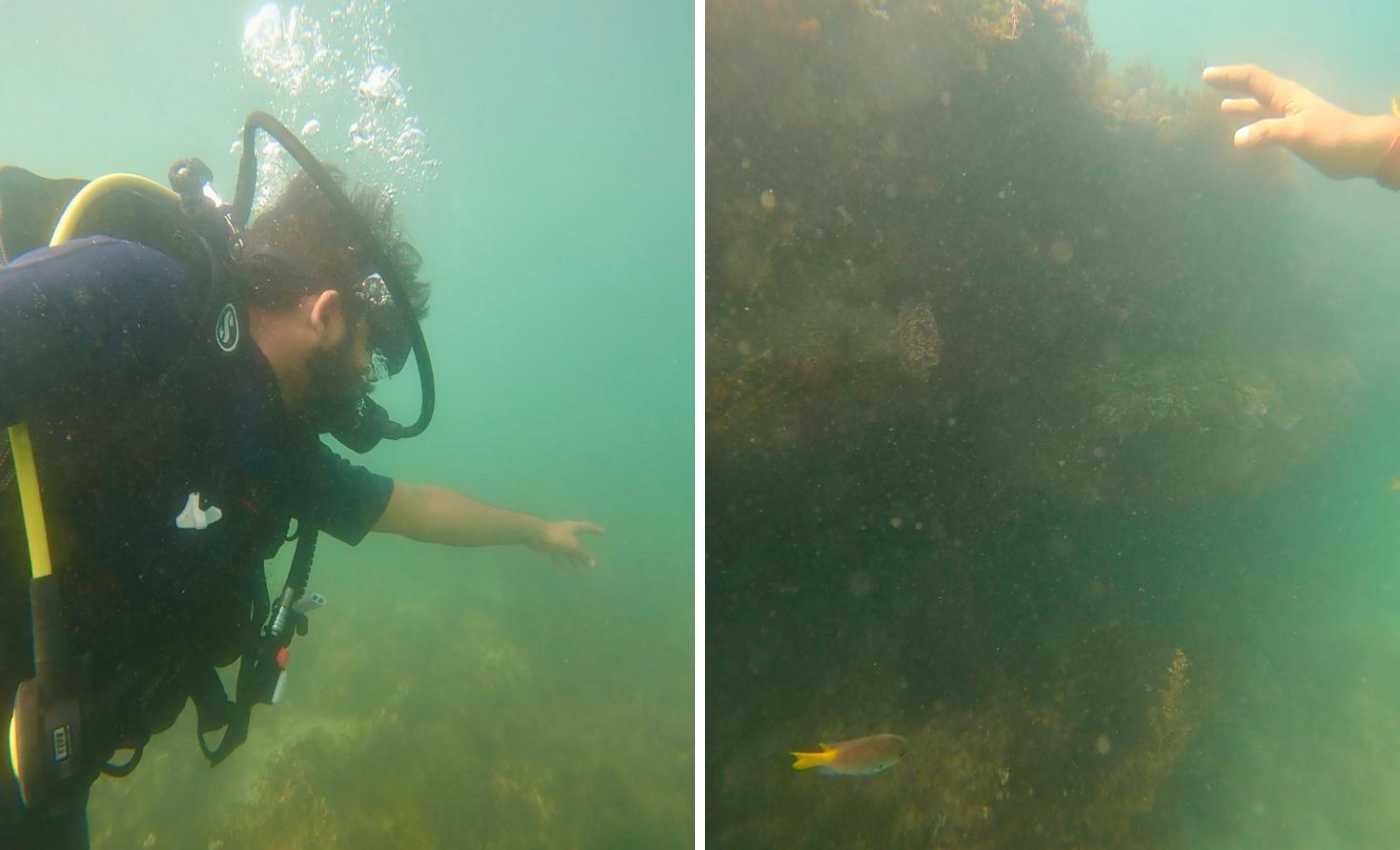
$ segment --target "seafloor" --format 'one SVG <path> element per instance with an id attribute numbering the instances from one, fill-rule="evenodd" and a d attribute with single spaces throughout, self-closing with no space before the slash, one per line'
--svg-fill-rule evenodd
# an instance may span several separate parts
<path id="1" fill-rule="evenodd" d="M 323 545 L 312 581 L 331 601 L 311 616 L 310 635 L 293 641 L 291 675 L 283 705 L 255 707 L 249 743 L 211 770 L 197 751 L 192 710 L 154 741 L 133 777 L 98 782 L 91 809 L 94 850 L 177 847 L 181 850 L 370 850 L 374 848 L 521 848 L 682 848 L 692 846 L 694 768 L 690 625 L 673 578 L 684 573 L 685 558 L 639 566 L 622 557 L 590 577 L 556 574 L 529 555 L 463 552 L 377 539 L 352 550 Z"/>

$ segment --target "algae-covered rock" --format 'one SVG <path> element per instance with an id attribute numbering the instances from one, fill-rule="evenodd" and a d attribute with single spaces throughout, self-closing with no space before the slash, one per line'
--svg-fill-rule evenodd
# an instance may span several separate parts
<path id="1" fill-rule="evenodd" d="M 1303 249 L 1292 167 L 1285 154 L 1234 151 L 1218 97 L 1174 88 L 1143 64 L 1115 71 L 1091 43 L 1081 4 L 1060 0 L 720 1 L 707 5 L 706 412 L 710 838 L 727 846 L 1152 848 L 1187 847 L 1171 818 L 1204 714 L 1221 689 L 1216 658 L 1179 639 L 1184 588 L 1212 586 L 1198 555 L 1235 546 L 1237 529 L 1218 530 L 1203 517 L 1243 510 L 1326 457 L 1358 408 L 1377 357 L 1353 332 L 1381 333 L 1351 281 Z M 906 735 L 912 752 L 882 781 L 836 787 L 797 782 L 778 754 L 818 735 L 854 736 L 881 730 Z"/>
<path id="2" fill-rule="evenodd" d="M 1344 341 L 1315 332 L 1330 306 L 1275 234 L 1291 224 L 1281 155 L 1241 160 L 1228 143 L 1229 129 L 1208 98 L 1179 92 L 1141 64 L 1114 75 L 1090 48 L 1082 8 L 1062 0 L 986 0 L 881 4 L 875 16 L 863 4 L 786 0 L 758 5 L 718 3 L 709 13 L 707 200 L 708 422 L 712 470 L 759 460 L 815 464 L 824 452 L 854 449 L 896 427 L 927 430 L 919 464 L 930 472 L 974 458 L 1012 487 L 1040 490 L 1073 503 L 1109 503 L 1131 508 L 1185 506 L 1224 495 L 1265 492 L 1322 449 L 1352 407 L 1358 384 Z M 820 20 L 821 38 L 795 43 L 770 37 L 794 21 Z M 973 440 L 945 441 L 939 432 L 950 417 L 978 430 Z"/>

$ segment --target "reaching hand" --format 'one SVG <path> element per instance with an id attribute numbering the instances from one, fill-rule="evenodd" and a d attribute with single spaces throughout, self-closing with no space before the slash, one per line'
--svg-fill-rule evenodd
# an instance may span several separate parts
<path id="1" fill-rule="evenodd" d="M 1218 89 L 1252 96 L 1223 99 L 1221 112 L 1258 118 L 1236 132 L 1234 143 L 1237 148 L 1246 149 L 1271 144 L 1282 145 L 1329 177 L 1337 179 L 1360 176 L 1375 177 L 1387 148 L 1400 132 L 1400 119 L 1390 116 L 1361 116 L 1342 110 L 1293 81 L 1282 78 L 1254 65 L 1232 65 L 1205 68 L 1202 80 Z"/>
<path id="2" fill-rule="evenodd" d="M 557 563 L 562 562 L 578 567 L 596 567 L 597 560 L 579 540 L 579 534 L 603 534 L 604 529 L 593 523 L 581 521 L 564 520 L 544 523 L 538 539 L 530 544 L 531 549 L 550 555 Z"/>

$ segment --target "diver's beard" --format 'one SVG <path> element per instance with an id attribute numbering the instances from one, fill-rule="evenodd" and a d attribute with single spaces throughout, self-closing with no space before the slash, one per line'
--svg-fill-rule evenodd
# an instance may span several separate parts
<path id="1" fill-rule="evenodd" d="M 351 425 L 359 418 L 362 402 L 371 385 L 364 377 L 345 365 L 348 361 L 350 347 L 348 339 L 346 344 L 332 351 L 314 352 L 308 362 L 308 393 L 303 418 L 319 433 L 326 433 L 343 429 Z"/>

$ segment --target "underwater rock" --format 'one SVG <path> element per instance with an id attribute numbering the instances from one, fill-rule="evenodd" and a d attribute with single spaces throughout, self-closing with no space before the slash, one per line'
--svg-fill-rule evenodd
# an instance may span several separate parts
<path id="1" fill-rule="evenodd" d="M 1073 243 L 1066 239 L 1061 238 L 1053 241 L 1050 245 L 1048 251 L 1048 257 L 1055 265 L 1064 265 L 1069 263 L 1074 257 L 1074 247 Z"/>
<path id="2" fill-rule="evenodd" d="M 943 346 L 942 339 L 932 308 L 926 304 L 920 303 L 905 308 L 899 311 L 894 332 L 897 343 L 900 364 L 906 373 L 918 378 L 926 378 L 941 362 Z"/>
<path id="3" fill-rule="evenodd" d="M 927 108 L 915 119 L 869 111 L 889 93 L 847 96 L 816 117 L 832 128 L 816 137 L 794 135 L 776 112 L 770 125 L 744 124 L 731 159 L 716 146 L 709 157 L 707 275 L 708 427 L 715 442 L 710 464 L 749 464 L 754 453 L 792 461 L 840 443 L 855 452 L 899 422 L 925 424 L 931 442 L 949 417 L 979 431 L 975 441 L 930 443 L 920 468 L 935 471 L 971 451 L 1014 485 L 1073 503 L 1160 507 L 1265 492 L 1324 447 L 1352 409 L 1359 382 L 1343 341 L 1313 332 L 1321 323 L 1298 262 L 1287 253 L 1201 253 L 1199 245 L 1249 244 L 1274 226 L 1237 210 L 1254 207 L 1276 184 L 1214 152 L 1222 125 L 1145 71 L 1130 69 L 1122 80 L 1101 73 L 1132 107 L 1106 108 L 1098 143 L 1083 144 L 1095 130 L 1045 123 L 1044 92 L 1022 105 L 1017 90 L 964 77 L 969 98 L 1030 122 L 1010 137 Z M 885 34 L 894 41 L 956 42 L 951 11 L 920 32 L 918 19 Z M 1039 189 L 1006 174 L 1008 163 L 1035 162 L 1047 148 L 1072 166 L 1034 175 Z M 1055 96 L 1093 101 L 1076 70 Z M 1086 184 L 1081 174 L 1103 170 L 1103 161 L 1120 162 L 1117 181 Z M 714 111 L 718 128 L 730 112 L 764 115 L 764 104 L 732 105 Z M 940 396 L 907 392 L 907 380 L 936 378 Z M 782 204 L 765 192 L 753 203 L 754 182 L 785 185 Z M 946 83 L 931 79 L 921 97 L 937 106 Z M 1253 320 L 1260 298 L 1272 302 L 1273 322 Z M 1160 130 L 1162 114 L 1177 115 L 1167 149 Z M 1112 139 L 1113 127 L 1143 135 L 1128 145 Z M 958 338 L 947 339 L 943 318 L 957 315 Z M 866 103 L 858 119 L 843 104 Z M 978 406 L 959 411 L 958 400 L 972 397 Z M 973 181 L 1000 190 L 970 193 Z M 715 89 L 740 98 L 738 84 Z M 1014 51 L 1044 48 L 1034 39 Z M 863 72 L 847 82 L 859 93 Z M 1057 234 L 1044 244 L 1032 234 Z"/>
<path id="4" fill-rule="evenodd" d="M 1180 752 L 1194 731 L 1200 695 L 1184 660 L 1166 675 L 1122 629 L 1139 616 L 1119 599 L 1132 554 L 1059 581 L 1093 550 L 1029 533 L 1045 515 L 1141 522 L 1181 509 L 1242 502 L 1274 492 L 1331 448 L 1367 389 L 1361 369 L 1400 349 L 1400 334 L 1381 345 L 1357 345 L 1357 290 L 1300 249 L 1287 166 L 1277 157 L 1240 158 L 1217 103 L 1175 88 L 1147 66 L 1114 67 L 1092 48 L 1082 3 L 1072 0 L 922 0 L 883 5 L 888 23 L 853 0 L 715 0 L 707 4 L 706 412 L 712 607 L 727 614 L 714 638 L 712 684 L 729 688 L 709 713 L 722 755 L 713 774 L 711 835 L 726 846 L 1169 848 L 1144 822 L 1170 791 Z M 744 721 L 805 711 L 805 730 L 893 722 L 900 710 L 927 715 L 899 779 L 862 788 L 866 819 L 840 819 L 851 790 L 810 784 L 796 797 L 780 773 L 735 753 L 781 750 L 804 729 L 749 731 Z M 1055 592 L 1072 600 L 1074 626 L 1101 634 L 1095 653 L 1026 661 L 1042 634 L 1011 650 L 1007 629 L 1046 630 Z M 831 667 L 807 683 L 783 662 L 812 652 L 815 640 Z M 919 635 L 876 653 L 857 648 L 879 624 Z M 791 37 L 805 19 L 821 21 L 819 40 Z M 966 702 L 957 709 L 928 707 L 951 692 Z M 855 614 L 827 618 L 834 598 Z"/>

